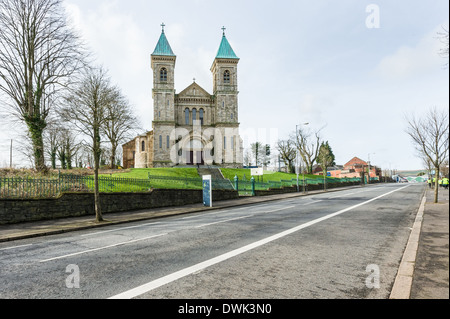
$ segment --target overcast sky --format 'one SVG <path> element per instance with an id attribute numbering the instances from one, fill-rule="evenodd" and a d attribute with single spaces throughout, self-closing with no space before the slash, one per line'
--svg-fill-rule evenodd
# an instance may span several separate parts
<path id="1" fill-rule="evenodd" d="M 449 62 L 438 55 L 442 44 L 437 37 L 443 26 L 448 29 L 449 2 L 445 0 L 408 0 L 384 1 L 344 0 L 296 1 L 229 0 L 225 1 L 205 0 L 167 0 L 163 1 L 135 0 L 65 0 L 64 4 L 69 16 L 95 56 L 96 62 L 108 69 L 114 83 L 120 86 L 139 116 L 144 130 L 151 130 L 153 117 L 151 56 L 161 33 L 161 23 L 165 23 L 166 36 L 177 58 L 175 73 L 175 88 L 178 93 L 191 84 L 194 77 L 198 84 L 212 94 L 212 76 L 210 69 L 220 44 L 223 25 L 230 43 L 239 59 L 239 111 L 242 137 L 247 145 L 256 140 L 273 144 L 296 130 L 296 125 L 308 122 L 311 129 L 325 127 L 322 131 L 323 140 L 328 140 L 336 157 L 337 164 L 344 164 L 355 156 L 368 161 L 384 169 L 419 169 L 423 166 L 404 130 L 406 126 L 404 118 L 406 114 L 422 114 L 432 107 L 449 109 L 449 71 L 445 64 Z M 9 165 L 9 140 L 18 136 L 12 129 L 4 129 L 0 137 L 0 166 Z"/>

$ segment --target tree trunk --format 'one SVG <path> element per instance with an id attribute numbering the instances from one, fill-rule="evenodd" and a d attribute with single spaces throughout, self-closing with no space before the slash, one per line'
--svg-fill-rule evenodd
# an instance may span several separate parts
<path id="1" fill-rule="evenodd" d="M 96 218 L 96 222 L 100 222 L 104 221 L 103 218 L 101 209 L 99 189 L 99 177 L 100 151 L 100 140 L 99 129 L 97 128 L 93 130 L 95 131 L 94 135 L 94 176 L 95 184 L 94 195 L 94 199 Z"/>
<path id="2" fill-rule="evenodd" d="M 39 118 L 35 117 L 31 117 L 29 118 L 25 118 L 25 121 L 29 129 L 33 150 L 35 169 L 41 172 L 46 170 L 44 154 L 43 132 L 46 126 L 45 121 Z"/>
<path id="3" fill-rule="evenodd" d="M 435 170 L 435 186 L 434 199 L 434 203 L 438 203 L 439 185 L 439 176 L 440 172 L 439 167 L 436 167 Z"/>
<path id="4" fill-rule="evenodd" d="M 72 170 L 72 153 L 70 147 L 70 141 L 67 141 L 66 154 L 66 162 L 67 168 L 68 170 Z"/>
<path id="5" fill-rule="evenodd" d="M 51 154 L 51 164 L 53 169 L 56 169 L 56 159 L 57 153 L 56 148 L 53 148 Z"/>
<path id="6" fill-rule="evenodd" d="M 116 165 L 115 160 L 117 145 L 113 144 L 111 146 L 111 159 L 110 157 L 111 163 L 111 169 L 116 169 Z"/>
<path id="7" fill-rule="evenodd" d="M 98 178 L 99 172 L 98 165 L 98 161 L 96 161 L 94 172 L 95 185 L 94 196 L 94 203 L 95 207 L 96 219 L 97 222 L 101 222 L 104 221 L 103 219 L 100 202 L 99 189 L 99 183 Z"/>

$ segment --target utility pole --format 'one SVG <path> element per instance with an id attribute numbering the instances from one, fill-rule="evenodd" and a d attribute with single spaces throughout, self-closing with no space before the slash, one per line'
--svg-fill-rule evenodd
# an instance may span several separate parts
<path id="1" fill-rule="evenodd" d="M 10 169 L 12 169 L 12 152 L 13 144 L 13 140 L 11 139 L 10 154 Z"/>

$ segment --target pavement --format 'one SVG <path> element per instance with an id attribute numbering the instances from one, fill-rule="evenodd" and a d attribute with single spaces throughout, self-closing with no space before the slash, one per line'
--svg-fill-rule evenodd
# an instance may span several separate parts
<path id="1" fill-rule="evenodd" d="M 407 245 L 391 292 L 390 299 L 449 299 L 449 190 L 440 189 L 438 205 L 433 203 L 435 193 L 431 190 L 426 189 Z M 255 197 L 242 197 L 238 199 L 215 202 L 213 208 L 205 207 L 201 204 L 187 205 L 180 207 L 169 207 L 147 210 L 108 214 L 104 214 L 105 222 L 97 223 L 92 216 L 66 218 L 54 220 L 7 225 L 0 225 L 0 242 L 4 242 L 65 233 L 79 230 L 102 227 L 151 219 L 220 209 L 264 202 L 317 194 L 324 191 L 310 191 L 306 193 L 292 193 Z M 360 188 L 361 186 L 349 187 L 329 190 L 326 192 L 333 192 L 353 188 Z"/>

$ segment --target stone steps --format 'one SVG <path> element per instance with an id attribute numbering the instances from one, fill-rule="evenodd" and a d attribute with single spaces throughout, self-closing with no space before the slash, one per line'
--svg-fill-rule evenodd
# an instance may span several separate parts
<path id="1" fill-rule="evenodd" d="M 232 183 L 231 185 L 231 180 L 228 184 L 228 180 L 224 178 L 219 168 L 215 168 L 207 167 L 209 168 L 203 167 L 198 167 L 197 170 L 200 177 L 211 175 L 213 181 L 218 181 L 220 184 L 222 189 L 234 189 Z"/>

